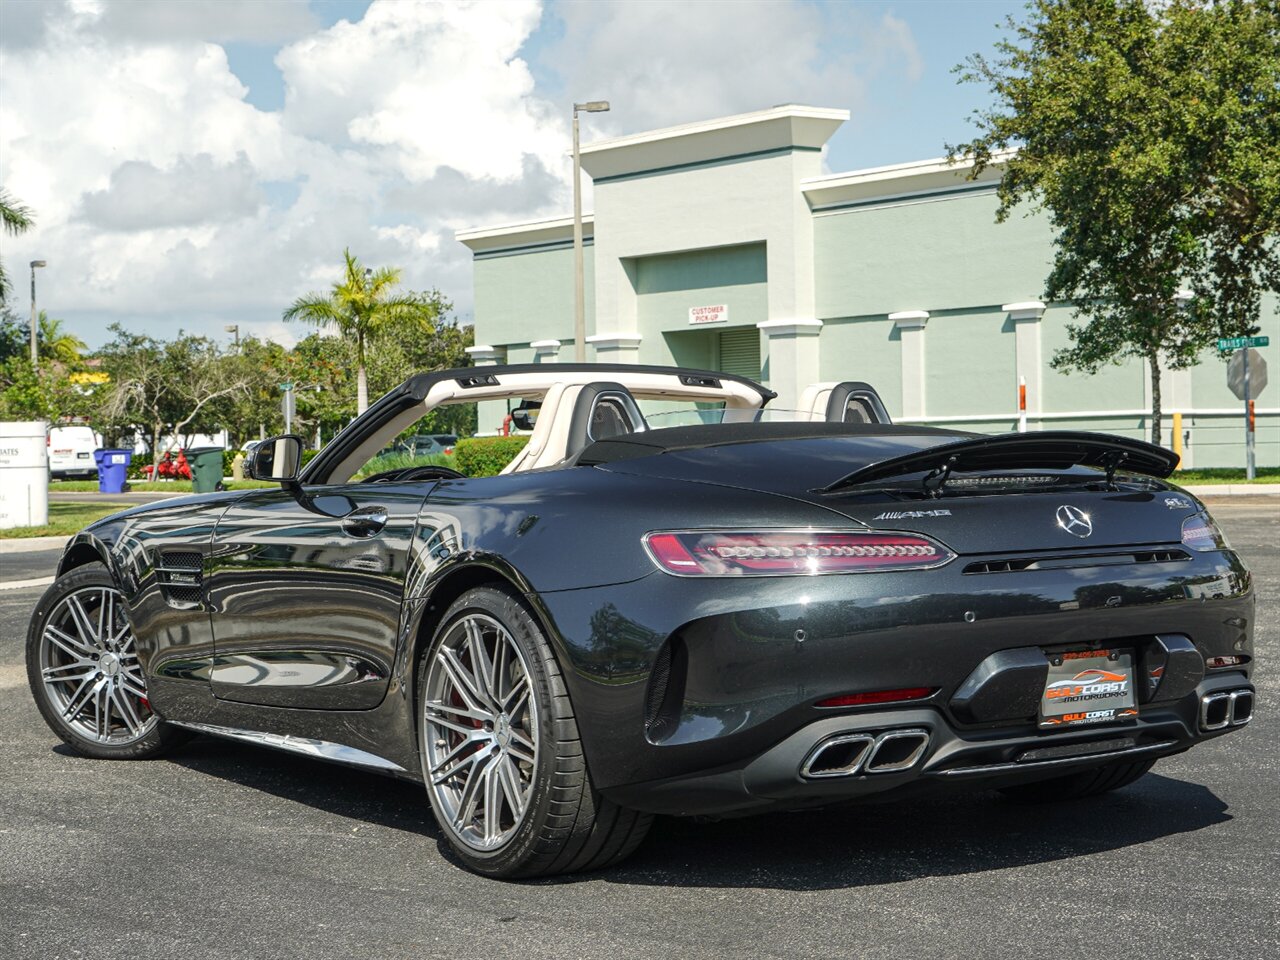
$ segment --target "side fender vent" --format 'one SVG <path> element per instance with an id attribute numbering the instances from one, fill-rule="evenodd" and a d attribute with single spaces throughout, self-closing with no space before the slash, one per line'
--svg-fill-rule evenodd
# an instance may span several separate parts
<path id="1" fill-rule="evenodd" d="M 646 695 L 644 724 L 646 737 L 651 743 L 661 743 L 674 732 L 678 723 L 683 702 L 687 670 L 687 650 L 683 641 L 678 635 L 667 640 L 659 651 L 651 671 Z"/>
<path id="2" fill-rule="evenodd" d="M 156 571 L 162 594 L 171 605 L 186 608 L 199 604 L 203 598 L 203 561 L 200 553 L 185 551 L 165 551 L 160 553 Z"/>

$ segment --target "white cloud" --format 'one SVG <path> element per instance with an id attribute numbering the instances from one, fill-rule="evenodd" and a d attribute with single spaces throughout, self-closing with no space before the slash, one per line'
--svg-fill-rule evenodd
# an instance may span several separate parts
<path id="1" fill-rule="evenodd" d="M 0 155 L 0 182 L 37 212 L 37 229 L 6 243 L 6 259 L 46 258 L 51 265 L 41 276 L 42 304 L 73 316 L 91 315 L 195 329 L 231 321 L 278 333 L 280 312 L 295 296 L 333 281 L 347 245 L 368 263 L 400 265 L 410 288 L 439 287 L 466 311 L 470 302 L 470 258 L 452 238 L 453 223 L 533 215 L 561 204 L 566 192 L 561 160 L 568 133 L 561 119 L 550 119 L 518 51 L 538 22 L 539 6 L 531 2 L 462 4 L 375 3 L 362 20 L 311 32 L 279 51 L 288 96 L 282 112 L 261 111 L 245 101 L 246 89 L 231 71 L 218 38 L 293 35 L 298 10 L 265 12 L 277 4 L 169 4 L 154 24 L 128 4 L 81 2 L 41 10 L 39 43 L 0 49 L 5 86 L 0 112 L 6 143 Z M 211 23 L 225 8 L 228 22 Z M 283 182 L 289 190 L 263 189 Z"/>
<path id="2" fill-rule="evenodd" d="M 152 331 L 219 330 L 225 322 L 279 334 L 280 312 L 299 293 L 325 288 L 337 275 L 344 246 L 372 265 L 400 265 L 409 288 L 438 288 L 466 313 L 472 300 L 470 255 L 451 236 L 455 227 L 560 214 L 569 206 L 566 102 L 599 95 L 613 99 L 615 113 L 592 118 L 592 130 L 640 129 L 798 100 L 856 107 L 867 76 L 878 70 L 919 71 L 919 57 L 905 23 L 845 4 L 825 8 L 781 0 L 748 4 L 640 2 L 557 5 L 564 36 L 548 44 L 544 11 L 535 0 L 436 3 L 378 0 L 360 21 L 317 29 L 305 3 L 72 0 L 39 4 L 0 0 L 0 67 L 5 89 L 0 101 L 0 184 L 37 212 L 37 229 L 4 243 L 6 260 L 47 259 L 40 300 L 56 315 L 118 320 Z M 285 44 L 274 58 L 286 85 L 283 109 L 265 112 L 246 101 L 246 88 L 231 70 L 222 42 Z M 541 72 L 526 63 L 529 48 L 539 50 Z M 84 328 L 82 336 L 99 343 L 100 332 Z"/>
<path id="3" fill-rule="evenodd" d="M 208 153 L 189 157 L 179 157 L 171 168 L 163 170 L 146 161 L 128 160 L 112 171 L 109 189 L 87 193 L 82 198 L 82 214 L 88 222 L 108 230 L 141 230 L 216 222 L 252 215 L 265 199 L 256 182 L 255 172 L 243 152 L 231 164 L 217 165 Z"/>
<path id="4" fill-rule="evenodd" d="M 441 4 L 387 3 L 374 5 L 358 24 L 344 22 L 283 49 L 276 60 L 286 80 L 286 119 L 291 129 L 310 136 L 385 149 L 378 153 L 411 180 L 427 180 L 445 166 L 465 173 L 468 178 L 516 179 L 522 175 L 524 155 L 533 155 L 546 164 L 556 164 L 564 146 L 564 122 L 555 120 L 534 95 L 532 75 L 517 52 L 539 21 L 540 7 L 530 0 L 487 0 Z"/>
<path id="5" fill-rule="evenodd" d="M 851 2 L 821 6 L 789 0 L 722 0 L 697 4 L 681 0 L 646 0 L 634 3 L 560 3 L 552 9 L 563 24 L 563 36 L 545 50 L 540 62 L 561 79 L 569 99 L 604 98 L 612 101 L 612 113 L 591 119 L 593 129 L 634 131 L 760 109 L 785 102 L 858 109 L 864 101 L 868 78 L 882 70 L 895 69 L 911 80 L 919 76 L 922 64 L 908 25 L 887 12 L 878 18 Z"/>

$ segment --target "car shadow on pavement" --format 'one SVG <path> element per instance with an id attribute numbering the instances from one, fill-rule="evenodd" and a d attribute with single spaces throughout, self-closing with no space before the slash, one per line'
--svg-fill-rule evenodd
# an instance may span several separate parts
<path id="1" fill-rule="evenodd" d="M 437 839 L 439 835 L 426 795 L 419 784 L 267 748 L 202 736 L 168 755 L 167 761 L 196 772 L 258 790 L 335 815 L 390 829 L 420 834 L 426 838 Z"/>
<path id="2" fill-rule="evenodd" d="M 1139 845 L 1173 835 L 1195 831 L 1231 820 L 1226 803 L 1203 785 L 1151 773 L 1128 788 L 1090 799 L 1038 806 L 1015 804 L 992 792 L 971 793 L 711 822 L 686 819 L 660 819 L 636 855 L 606 875 L 612 883 L 684 887 L 761 888 L 792 890 L 826 890 L 890 884 L 923 878 L 971 874 L 1067 860 Z"/>
<path id="3" fill-rule="evenodd" d="M 716 821 L 661 816 L 635 855 L 611 870 L 531 882 L 562 885 L 594 880 L 653 886 L 814 890 L 883 885 L 929 877 L 965 875 L 1078 858 L 1139 845 L 1231 821 L 1227 804 L 1204 785 L 1152 773 L 1125 789 L 1086 800 L 1044 805 L 1017 805 L 992 792 L 947 793 L 889 803 L 874 803 Z M 336 815 L 434 840 L 444 859 L 457 863 L 442 838 L 421 785 L 254 746 L 201 737 L 171 755 L 168 762 Z"/>

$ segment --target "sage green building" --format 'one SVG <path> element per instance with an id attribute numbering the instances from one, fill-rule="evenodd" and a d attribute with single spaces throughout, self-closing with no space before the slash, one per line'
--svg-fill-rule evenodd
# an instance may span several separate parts
<path id="1" fill-rule="evenodd" d="M 995 433 L 1019 428 L 1019 386 L 1025 386 L 1027 429 L 1090 429 L 1141 437 L 1150 435 L 1151 383 L 1145 363 L 1134 361 L 1090 375 L 1055 371 L 1049 361 L 1068 341 L 1071 304 L 1041 302 L 1051 256 L 1051 234 L 1045 218 L 1019 210 L 1004 224 L 995 223 L 997 166 L 970 182 L 966 168 L 930 160 L 837 174 L 823 173 L 821 148 L 849 114 L 840 110 L 793 105 L 588 144 L 582 148 L 582 167 L 593 180 L 594 212 L 584 217 L 588 360 L 673 364 L 724 370 L 761 379 L 780 394 L 774 406 L 793 406 L 808 383 L 862 379 L 876 386 L 895 420 Z M 572 219 L 566 218 L 460 231 L 456 237 L 474 253 L 475 360 L 480 363 L 553 362 L 574 357 Z M 1210 350 L 1197 367 L 1163 375 L 1164 437 L 1172 437 L 1173 414 L 1181 414 L 1184 467 L 1243 465 L 1244 407 L 1228 389 L 1226 364 Z M 1280 385 L 1272 384 L 1256 403 L 1258 464 L 1280 463 Z M 1273 378 L 1280 375 L 1275 297 L 1265 300 L 1260 323 L 1273 344 L 1261 350 Z M 481 430 L 495 430 L 501 412 L 482 411 Z"/>

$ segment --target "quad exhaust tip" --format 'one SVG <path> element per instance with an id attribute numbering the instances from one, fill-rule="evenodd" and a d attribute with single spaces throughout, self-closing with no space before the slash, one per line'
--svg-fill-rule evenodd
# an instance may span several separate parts
<path id="1" fill-rule="evenodd" d="M 1252 718 L 1255 696 L 1254 691 L 1247 689 L 1240 689 L 1229 691 L 1219 691 L 1202 696 L 1200 714 L 1200 728 L 1205 731 L 1214 731 L 1247 724 Z"/>
<path id="2" fill-rule="evenodd" d="M 900 772 L 911 768 L 920 760 L 929 745 L 930 735 L 926 729 L 913 728 L 887 731 L 877 735 L 867 734 L 841 734 L 825 740 L 810 752 L 800 769 L 801 776 L 807 779 L 817 779 L 852 776 L 859 773 L 868 774 Z"/>

